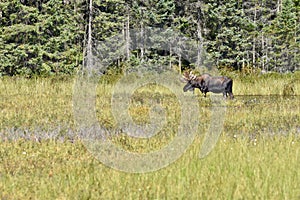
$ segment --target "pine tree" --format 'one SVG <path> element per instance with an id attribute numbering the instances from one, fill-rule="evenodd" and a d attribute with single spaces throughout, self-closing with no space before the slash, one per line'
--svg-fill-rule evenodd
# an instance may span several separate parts
<path id="1" fill-rule="evenodd" d="M 249 43 L 251 44 L 248 48 L 248 52 L 245 60 L 248 67 L 260 68 L 265 69 L 268 56 L 268 51 L 267 42 L 268 38 L 263 30 L 265 27 L 269 26 L 271 21 L 274 16 L 274 11 L 276 7 L 276 2 L 272 1 L 262 0 L 257 0 L 253 1 L 243 1 L 243 9 L 246 16 L 249 21 L 249 29 L 247 29 L 249 39 Z"/>
<path id="2" fill-rule="evenodd" d="M 207 38 L 209 41 L 208 47 L 208 51 L 216 61 L 216 65 L 222 67 L 231 67 L 235 69 L 239 69 L 243 66 L 246 61 L 247 57 L 246 55 L 249 49 L 248 31 L 252 25 L 246 17 L 244 12 L 240 1 L 228 0 L 223 2 L 215 1 L 208 1 L 207 4 L 208 7 L 207 12 L 208 17 L 206 25 L 208 30 Z"/>
<path id="3" fill-rule="evenodd" d="M 172 37 L 172 31 L 171 29 L 174 18 L 174 12 L 175 6 L 173 0 L 167 0 L 145 1 L 140 0 L 130 2 L 132 1 L 126 2 L 130 10 L 128 16 L 130 23 L 129 27 L 134 31 L 130 35 L 132 54 L 130 60 L 128 64 L 132 70 L 162 70 L 160 69 L 151 69 L 154 65 L 159 66 L 167 65 L 171 66 L 173 58 L 172 55 L 172 46 L 170 42 L 170 37 Z M 142 67 L 140 66 L 145 66 L 145 69 L 138 69 Z M 157 30 L 157 34 L 153 33 Z"/>
<path id="4" fill-rule="evenodd" d="M 266 28 L 266 32 L 269 36 L 271 40 L 271 45 L 272 49 L 269 53 L 269 55 L 271 66 L 274 66 L 274 69 L 281 72 L 286 71 L 292 71 L 299 68 L 300 45 L 299 42 L 300 27 L 299 24 L 300 20 L 299 19 L 299 11 L 296 10 L 296 6 L 292 0 L 284 0 L 278 3 L 277 7 L 279 7 L 276 18 L 272 22 L 270 26 Z"/>
<path id="5" fill-rule="evenodd" d="M 80 56 L 81 49 L 82 33 L 81 28 L 78 24 L 78 14 L 74 16 L 74 12 L 77 12 L 70 3 L 66 4 L 59 0 L 39 1 L 2 0 L 0 4 L 2 12 L 1 25 L 3 31 L 0 37 L 0 61 L 0 67 L 1 73 L 9 75 L 22 74 L 28 76 L 37 75 L 41 74 L 46 75 L 64 73 L 73 73 L 75 68 L 80 65 L 81 55 Z"/>

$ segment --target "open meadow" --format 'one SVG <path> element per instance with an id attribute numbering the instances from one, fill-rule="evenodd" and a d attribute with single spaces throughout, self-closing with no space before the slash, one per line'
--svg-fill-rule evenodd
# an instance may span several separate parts
<path id="1" fill-rule="evenodd" d="M 128 173 L 112 169 L 95 158 L 77 136 L 77 128 L 73 111 L 73 97 L 75 78 L 66 77 L 44 78 L 0 77 L 0 199 L 7 199 L 300 199 L 300 72 L 289 74 L 268 74 L 257 76 L 250 76 L 235 75 L 233 87 L 234 100 L 222 100 L 221 106 L 226 107 L 225 115 L 219 116 L 224 120 L 222 131 L 215 146 L 208 156 L 200 159 L 199 153 L 211 124 L 213 102 L 210 96 L 206 98 L 198 91 L 183 94 L 189 96 L 195 95 L 199 111 L 199 122 L 194 141 L 180 158 L 166 167 L 153 172 L 143 173 Z M 175 95 L 166 88 L 153 84 L 147 85 L 136 90 L 131 96 L 128 112 L 136 124 L 148 123 L 152 104 L 158 104 L 164 112 L 166 123 L 153 138 L 139 139 L 130 137 L 118 129 L 116 120 L 112 112 L 112 98 L 115 81 L 110 81 L 110 77 L 102 77 L 96 89 L 96 115 L 100 125 L 111 131 L 111 140 L 117 145 L 128 151 L 139 153 L 145 153 L 157 150 L 172 141 L 180 124 L 181 109 Z"/>

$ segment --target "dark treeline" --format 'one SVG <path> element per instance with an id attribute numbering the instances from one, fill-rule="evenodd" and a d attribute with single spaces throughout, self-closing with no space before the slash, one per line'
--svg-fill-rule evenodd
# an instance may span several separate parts
<path id="1" fill-rule="evenodd" d="M 122 0 L 0 0 L 0 75 L 30 75 L 74 74 L 78 68 L 82 65 L 84 56 L 88 51 L 86 47 L 90 39 L 95 43 L 95 41 L 104 41 L 113 36 L 121 34 L 128 47 L 132 42 L 129 30 L 133 30 L 143 35 L 147 27 L 154 27 L 174 30 L 197 42 L 199 49 L 206 49 L 207 57 L 214 61 L 214 65 L 220 68 L 239 70 L 246 68 L 251 69 L 273 70 L 281 72 L 299 70 L 300 62 L 300 0 L 204 0 L 200 1 L 190 0 L 185 1 L 179 0 L 132 0 L 128 1 Z M 180 67 L 191 67 L 198 64 L 186 63 L 181 58 L 170 51 L 163 51 L 141 47 L 137 49 L 128 48 L 124 57 L 118 57 L 113 64 L 116 68 L 128 68 L 138 66 L 143 62 L 147 61 L 159 63 L 165 62 Z M 92 19 L 91 29 L 92 33 L 90 38 L 88 34 L 89 19 Z"/>

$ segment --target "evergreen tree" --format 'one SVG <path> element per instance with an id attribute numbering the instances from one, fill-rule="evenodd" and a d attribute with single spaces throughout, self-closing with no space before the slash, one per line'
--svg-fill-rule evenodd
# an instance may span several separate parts
<path id="1" fill-rule="evenodd" d="M 64 73 L 73 73 L 75 68 L 80 65 L 81 56 L 81 52 L 82 31 L 80 25 L 77 10 L 70 4 L 65 4 L 61 1 L 57 0 L 41 1 L 36 1 L 3 0 L 0 5 L 2 11 L 1 26 L 3 31 L 0 37 L 0 69 L 2 73 L 10 75 L 21 74 L 28 76 L 34 74 L 38 74 L 46 75 Z"/>
<path id="2" fill-rule="evenodd" d="M 124 0 L 93 0 L 92 27 L 92 35 L 94 51 L 93 53 L 97 58 L 99 62 L 106 67 L 111 66 L 120 68 L 122 62 L 126 61 L 126 56 L 124 50 L 125 41 L 126 37 L 125 33 L 126 25 L 126 18 L 127 8 Z M 106 71 L 106 68 L 102 70 Z"/>
<path id="3" fill-rule="evenodd" d="M 226 67 L 232 67 L 235 69 L 240 69 L 244 64 L 248 60 L 246 55 L 249 49 L 249 41 L 248 32 L 251 27 L 251 23 L 249 21 L 246 17 L 244 12 L 240 1 L 228 0 L 223 2 L 215 1 L 209 1 L 207 4 L 208 7 L 207 12 L 208 18 L 207 27 L 209 31 L 207 38 L 209 41 L 208 47 L 208 51 L 212 56 L 215 60 L 217 66 Z"/>
<path id="4" fill-rule="evenodd" d="M 274 68 L 275 70 L 280 71 L 292 71 L 299 67 L 300 46 L 299 37 L 300 33 L 299 16 L 299 11 L 296 10 L 296 6 L 292 0 L 283 0 L 279 10 L 276 17 L 272 22 L 270 26 L 266 28 L 266 32 L 267 32 L 271 39 L 272 48 L 269 55 L 270 59 L 270 63 Z"/>
<path id="5" fill-rule="evenodd" d="M 127 2 L 130 9 L 129 18 L 130 24 L 129 26 L 135 31 L 131 33 L 131 47 L 133 51 L 129 64 L 131 68 L 135 68 L 139 66 L 144 66 L 148 68 L 147 70 L 163 70 L 161 69 L 151 69 L 148 67 L 155 66 L 172 65 L 171 62 L 173 60 L 172 53 L 172 46 L 170 42 L 172 35 L 172 30 L 171 30 L 174 18 L 175 12 L 174 14 L 175 6 L 173 0 L 167 0 L 145 1 L 139 0 L 137 1 Z M 133 46 L 133 44 L 138 44 L 138 46 Z M 157 30 L 157 34 L 153 33 Z M 136 70 L 142 70 L 140 69 L 133 69 Z"/>
<path id="6" fill-rule="evenodd" d="M 238 70 L 246 67 L 282 71 L 291 71 L 299 69 L 300 55 L 300 0 L 227 0 L 223 1 L 211 0 L 189 0 L 185 1 L 173 0 L 92 0 L 92 13 L 89 7 L 89 1 L 71 0 L 39 0 L 35 1 L 23 0 L 0 0 L 0 75 L 17 75 L 21 74 L 26 76 L 60 74 L 73 74 L 82 63 L 83 55 L 86 55 L 87 38 L 89 38 L 94 47 L 92 53 L 101 61 L 113 66 L 115 70 L 133 68 L 140 66 L 164 66 L 183 65 L 190 67 L 206 65 L 202 55 L 203 48 L 207 50 L 206 57 L 215 59 L 215 65 L 221 67 L 230 67 Z M 183 48 L 184 41 L 176 41 L 176 31 L 190 39 L 197 42 L 198 50 L 190 51 Z M 158 33 L 149 35 L 147 27 L 161 28 Z M 88 29 L 89 19 L 91 19 L 92 35 L 88 37 Z M 192 55 L 193 58 L 183 58 L 184 55 Z"/>
<path id="7" fill-rule="evenodd" d="M 247 65 L 254 67 L 259 67 L 265 70 L 267 67 L 269 51 L 268 44 L 269 38 L 263 30 L 267 27 L 271 25 L 272 20 L 276 15 L 275 11 L 276 9 L 276 1 L 262 0 L 258 0 L 254 1 L 245 1 L 243 4 L 243 8 L 246 15 L 250 21 L 252 25 L 249 31 L 249 39 L 251 42 L 251 47 L 247 56 L 248 57 L 247 61 L 248 61 Z"/>

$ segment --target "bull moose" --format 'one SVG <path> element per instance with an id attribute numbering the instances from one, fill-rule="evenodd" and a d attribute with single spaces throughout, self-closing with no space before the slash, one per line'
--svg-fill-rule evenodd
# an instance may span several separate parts
<path id="1" fill-rule="evenodd" d="M 188 72 L 186 71 L 183 75 L 182 79 L 181 80 L 186 83 L 186 84 L 183 89 L 184 92 L 189 91 L 194 91 L 195 88 L 197 88 L 203 93 L 205 98 L 207 92 L 219 93 L 223 93 L 224 98 L 227 98 L 229 94 L 230 99 L 231 99 L 235 98 L 232 92 L 233 81 L 231 78 L 224 76 L 215 77 L 207 73 L 205 73 L 199 76 L 193 75 L 192 71 Z"/>

